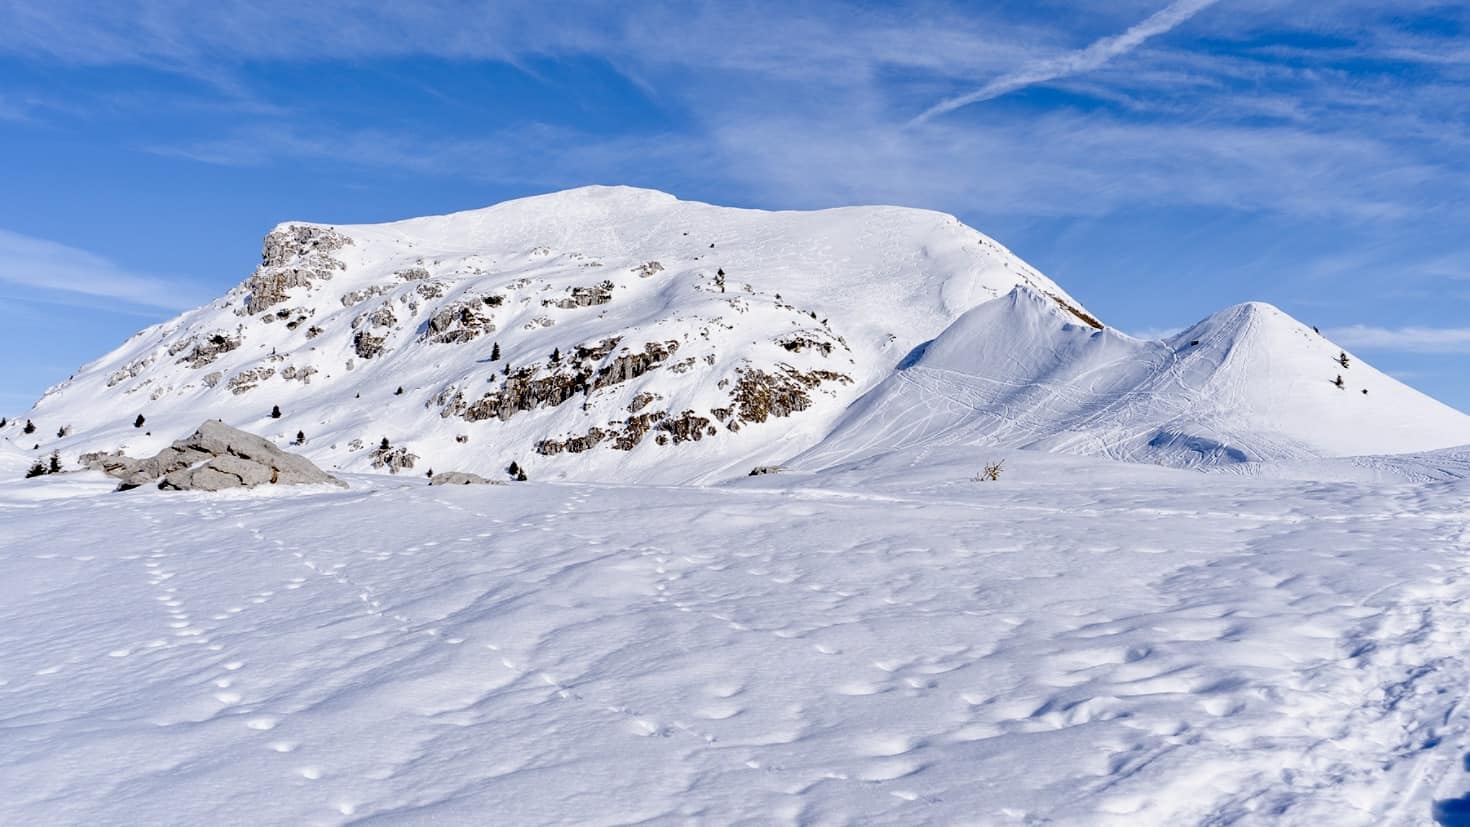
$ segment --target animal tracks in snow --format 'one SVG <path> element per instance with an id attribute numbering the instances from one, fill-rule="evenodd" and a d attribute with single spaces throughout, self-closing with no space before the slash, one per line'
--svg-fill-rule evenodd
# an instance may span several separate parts
<path id="1" fill-rule="evenodd" d="M 148 765 L 187 767 L 131 814 L 142 820 L 207 820 L 214 808 L 246 798 L 263 822 L 339 824 L 361 819 L 472 821 L 491 810 L 528 825 L 595 799 L 629 821 L 726 822 L 743 820 L 1130 824 L 1221 823 L 1282 813 L 1305 824 L 1362 812 L 1360 823 L 1412 824 L 1470 794 L 1470 774 L 1460 770 L 1470 617 L 1468 525 L 1450 518 L 1466 501 L 1453 487 L 1421 490 L 1208 480 L 1197 487 L 1088 486 L 1063 477 L 1046 489 L 934 482 L 932 490 L 807 489 L 777 477 L 759 489 L 649 489 L 550 484 L 309 494 L 302 500 L 243 497 L 184 507 L 164 497 L 139 497 L 126 509 L 85 511 L 93 522 L 119 521 L 108 543 L 62 540 L 47 560 L 1 547 L 3 565 L 34 567 L 34 591 L 65 583 L 65 598 L 0 606 L 0 727 L 22 724 L 37 736 L 0 763 L 0 783 L 38 789 L 55 782 L 78 818 L 107 821 L 110 783 L 149 784 Z M 41 529 L 63 539 L 85 505 L 61 503 Z M 63 774 L 46 750 L 64 742 L 73 754 Z M 44 820 L 54 805 L 37 799 L 21 813 Z M 945 460 L 937 451 L 907 473 Z"/>

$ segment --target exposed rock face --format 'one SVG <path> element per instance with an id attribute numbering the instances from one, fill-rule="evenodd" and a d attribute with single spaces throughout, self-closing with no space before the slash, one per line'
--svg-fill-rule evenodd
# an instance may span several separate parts
<path id="1" fill-rule="evenodd" d="M 1044 294 L 1054 301 L 1060 306 L 1092 328 L 1100 330 L 1105 327 L 1098 319 L 1069 302 L 1053 293 L 1048 292 Z"/>
<path id="2" fill-rule="evenodd" d="M 260 366 L 243 371 L 229 379 L 228 387 L 232 394 L 239 395 L 254 389 L 259 383 L 269 378 L 275 374 L 275 368 L 267 366 Z"/>
<path id="3" fill-rule="evenodd" d="M 653 369 L 676 352 L 681 344 L 675 340 L 669 340 L 665 342 L 646 342 L 643 352 L 626 354 L 616 358 L 609 364 L 598 371 L 592 383 L 592 389 L 598 389 L 634 379 Z"/>
<path id="4" fill-rule="evenodd" d="M 388 288 L 382 285 L 373 285 L 362 289 L 351 291 L 345 294 L 339 299 L 343 307 L 350 307 L 363 302 L 374 297 L 388 292 Z"/>
<path id="5" fill-rule="evenodd" d="M 833 349 L 833 343 L 826 341 L 822 341 L 812 336 L 797 334 L 792 334 L 778 339 L 776 343 L 789 352 L 798 353 L 809 348 L 821 352 L 823 356 L 830 356 Z"/>
<path id="6" fill-rule="evenodd" d="M 800 372 L 791 367 L 782 365 L 777 373 L 769 373 L 756 369 L 741 369 L 732 396 L 741 420 L 756 423 L 764 422 L 770 417 L 785 417 L 808 408 L 812 402 L 807 391 L 827 381 L 851 382 L 850 377 L 827 371 Z"/>
<path id="7" fill-rule="evenodd" d="M 366 330 L 358 330 L 353 337 L 353 346 L 355 354 L 364 359 L 370 359 L 379 355 L 383 352 L 385 337 L 373 336 Z"/>
<path id="8" fill-rule="evenodd" d="M 496 328 L 488 315 L 480 309 L 490 304 L 486 299 L 454 302 L 431 316 L 427 324 L 426 337 L 428 341 L 445 344 L 455 344 L 467 342 L 486 332 L 493 332 Z"/>
<path id="9" fill-rule="evenodd" d="M 502 481 L 492 481 L 472 473 L 457 471 L 449 471 L 435 474 L 430 480 L 430 486 L 453 485 L 504 485 Z"/>
<path id="10" fill-rule="evenodd" d="M 311 484 L 330 483 L 345 487 L 344 483 L 327 474 L 303 457 L 283 451 L 266 439 L 228 426 L 216 419 L 204 422 L 191 436 L 174 443 L 152 457 L 140 460 L 127 457 L 119 452 L 85 454 L 80 458 L 83 464 L 121 480 L 118 490 L 128 490 L 160 479 L 158 488 L 168 490 L 199 490 L 212 491 L 269 484 Z"/>
<path id="11" fill-rule="evenodd" d="M 107 381 L 107 387 L 111 388 L 120 383 L 136 377 L 155 361 L 154 357 L 151 355 L 121 368 L 110 375 Z"/>
<path id="12" fill-rule="evenodd" d="M 345 265 L 331 256 L 331 252 L 353 243 L 349 237 L 330 229 L 292 224 L 268 234 L 264 240 L 261 264 L 243 286 L 248 293 L 245 309 L 246 315 L 254 315 L 286 299 L 290 289 L 309 286 L 315 281 L 330 279 L 336 270 L 345 269 Z"/>
<path id="13" fill-rule="evenodd" d="M 192 337 L 174 345 L 168 351 L 171 356 L 183 351 L 189 351 L 178 362 L 187 364 L 192 368 L 200 368 L 213 362 L 222 354 L 235 350 L 241 345 L 241 339 L 238 335 L 233 336 L 221 331 L 217 331 L 200 338 Z"/>
<path id="14" fill-rule="evenodd" d="M 584 434 L 560 440 L 542 440 L 535 444 L 535 451 L 542 456 L 553 456 L 563 453 L 575 454 L 590 450 L 606 441 L 614 449 L 628 451 L 636 447 L 650 430 L 658 431 L 654 441 L 659 445 L 677 444 L 688 441 L 698 441 L 717 432 L 708 418 L 699 416 L 692 410 L 687 410 L 675 416 L 666 411 L 658 411 L 630 416 L 621 422 L 609 422 L 606 428 L 592 427 Z"/>
<path id="15" fill-rule="evenodd" d="M 553 306 L 563 309 L 569 309 L 606 304 L 611 301 L 612 293 L 615 286 L 612 281 L 604 281 L 596 285 L 590 286 L 576 286 L 568 289 L 569 296 L 559 300 L 545 300 L 542 305 Z"/>
<path id="16" fill-rule="evenodd" d="M 643 351 L 624 353 L 597 370 L 573 365 L 544 376 L 537 376 L 537 367 L 521 368 L 504 380 L 500 389 L 486 394 L 463 411 L 463 418 L 471 422 L 493 419 L 508 420 L 518 412 L 559 406 L 580 393 L 587 393 L 631 380 L 657 367 L 678 349 L 679 341 L 671 341 L 646 343 Z M 607 341 L 593 348 L 578 348 L 576 357 L 610 353 L 617 340 L 613 340 L 610 347 Z M 455 412 L 463 400 L 451 397 L 446 401 Z"/>
<path id="17" fill-rule="evenodd" d="M 686 410 L 676 417 L 671 415 L 658 422 L 655 428 L 661 432 L 658 437 L 658 444 L 665 444 L 664 434 L 675 444 L 690 441 L 698 441 L 706 435 L 713 435 L 714 431 L 709 429 L 711 420 L 698 415 L 692 410 Z"/>
<path id="18" fill-rule="evenodd" d="M 395 474 L 404 469 L 412 469 L 417 461 L 418 455 L 412 453 L 403 447 L 396 448 L 379 446 L 372 451 L 372 467 L 376 469 L 388 468 L 389 472 Z"/>

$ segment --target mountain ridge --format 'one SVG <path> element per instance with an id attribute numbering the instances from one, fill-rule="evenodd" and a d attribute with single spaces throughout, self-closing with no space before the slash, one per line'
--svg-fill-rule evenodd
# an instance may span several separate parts
<path id="1" fill-rule="evenodd" d="M 124 447 L 147 453 L 167 444 L 162 432 L 211 415 L 282 442 L 305 436 L 301 451 L 325 467 L 361 471 L 398 466 L 415 453 L 414 471 L 434 466 L 497 474 L 511 462 L 539 473 L 683 481 L 731 472 L 813 443 L 853 395 L 873 385 L 907 352 L 971 306 L 1026 282 L 1085 315 L 1077 300 L 990 238 L 941 213 L 898 207 L 850 207 L 804 213 L 728 209 L 630 188 L 593 187 L 512 201 L 477 210 L 374 225 L 279 224 L 264 240 L 260 267 L 219 299 L 144 331 L 47 393 L 30 413 L 52 430 L 70 425 L 70 437 L 41 440 L 66 452 Z M 149 423 L 141 431 L 130 426 L 139 414 Z"/>
<path id="2" fill-rule="evenodd" d="M 519 199 L 478 209 L 363 226 L 284 221 L 265 236 L 260 266 L 220 298 L 143 331 L 46 393 L 28 415 L 42 430 L 28 446 L 13 425 L 3 435 L 24 450 L 155 452 L 204 418 L 217 418 L 296 449 L 324 467 L 348 472 L 462 470 L 502 477 L 511 463 L 538 477 L 671 483 L 712 481 L 797 457 L 834 456 L 856 430 L 876 446 L 928 439 L 968 432 L 971 444 L 1012 445 L 1183 465 L 1370 453 L 1363 446 L 1422 451 L 1470 441 L 1469 419 L 1354 361 L 1348 379 L 1371 379 L 1373 411 L 1400 404 L 1427 439 L 1414 439 L 1382 416 L 1363 429 L 1334 413 L 1346 397 L 1320 369 L 1332 346 L 1271 305 L 1248 302 L 1220 311 L 1167 341 L 1147 343 L 1106 327 L 1064 289 L 997 242 L 943 212 L 889 206 L 782 211 L 724 208 L 637 188 L 595 186 Z M 966 382 L 1003 380 L 1016 386 L 1002 395 L 968 387 L 957 401 L 936 384 L 947 359 Z M 889 405 L 912 410 L 899 424 L 855 426 L 885 386 Z M 1255 374 L 1276 391 L 1270 399 L 1243 395 Z M 1301 438 L 1324 417 L 1333 423 L 1333 440 Z M 931 385 L 907 401 L 893 389 L 920 379 Z M 1293 400 L 1304 393 L 1312 413 L 1301 416 Z"/>

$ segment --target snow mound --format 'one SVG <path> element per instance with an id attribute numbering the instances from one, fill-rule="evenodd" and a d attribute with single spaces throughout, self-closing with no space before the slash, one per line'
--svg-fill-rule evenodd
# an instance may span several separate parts
<path id="1" fill-rule="evenodd" d="M 804 467 L 828 467 L 888 449 L 969 445 L 1040 449 L 1186 467 L 1425 451 L 1470 443 L 1470 418 L 1388 377 L 1270 305 L 1250 302 L 1218 312 L 1167 341 L 1142 341 L 1113 330 L 1088 327 L 1036 291 L 1021 286 L 1005 297 L 970 310 L 933 341 L 915 350 L 896 372 L 847 411 L 826 441 L 797 460 Z"/>

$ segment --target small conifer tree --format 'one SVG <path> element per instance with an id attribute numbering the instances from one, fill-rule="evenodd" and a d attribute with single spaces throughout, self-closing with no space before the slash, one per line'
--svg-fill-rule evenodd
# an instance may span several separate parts
<path id="1" fill-rule="evenodd" d="M 303 430 L 298 430 L 295 441 L 297 445 L 304 445 L 306 438 Z"/>
<path id="2" fill-rule="evenodd" d="M 559 348 L 555 348 L 552 353 L 550 357 L 550 362 L 553 364 L 558 364 L 561 359 Z"/>
<path id="3" fill-rule="evenodd" d="M 512 461 L 506 469 L 509 476 L 514 479 L 519 478 L 524 474 L 517 462 Z"/>
<path id="4" fill-rule="evenodd" d="M 62 465 L 58 451 L 53 451 L 48 460 L 47 473 L 55 474 L 62 472 Z"/>
<path id="5" fill-rule="evenodd" d="M 381 440 L 379 448 L 384 451 L 390 450 L 391 446 L 388 438 L 384 436 Z"/>
<path id="6" fill-rule="evenodd" d="M 140 413 L 135 419 L 133 425 L 136 428 L 140 428 L 144 425 L 145 421 L 145 417 Z"/>
<path id="7" fill-rule="evenodd" d="M 498 361 L 501 357 L 501 351 L 498 342 L 493 344 L 490 356 L 490 361 L 493 362 Z"/>
<path id="8" fill-rule="evenodd" d="M 34 478 L 47 474 L 46 466 L 38 458 L 27 471 L 25 475 L 26 478 Z"/>
<path id="9" fill-rule="evenodd" d="M 280 409 L 279 405 L 274 405 L 269 416 L 274 419 L 278 419 L 282 417 L 282 413 Z"/>
<path id="10" fill-rule="evenodd" d="M 399 396 L 403 395 L 404 391 L 403 386 L 398 386 L 396 390 L 394 395 Z"/>
<path id="11" fill-rule="evenodd" d="M 36 427 L 32 421 L 28 419 L 23 429 L 23 433 L 27 435 L 34 433 L 36 429 Z"/>
<path id="12" fill-rule="evenodd" d="M 1336 378 L 1333 383 L 1336 386 L 1341 389 L 1345 387 L 1345 383 L 1340 373 Z"/>

